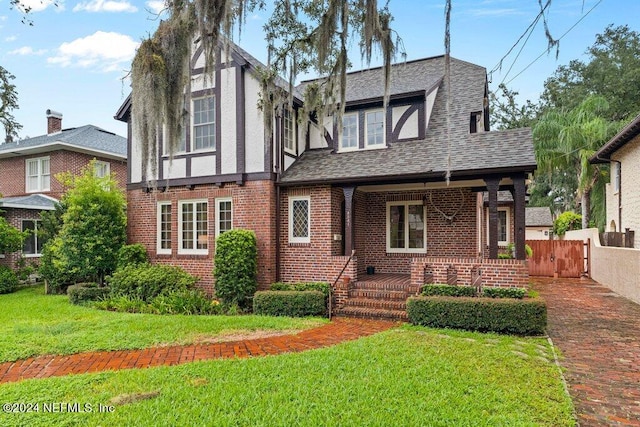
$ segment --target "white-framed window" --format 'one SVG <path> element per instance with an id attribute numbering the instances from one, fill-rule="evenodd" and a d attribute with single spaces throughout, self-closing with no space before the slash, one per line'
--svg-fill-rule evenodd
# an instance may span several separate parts
<path id="1" fill-rule="evenodd" d="M 216 149 L 215 130 L 216 125 L 215 120 L 215 96 L 206 96 L 208 97 L 193 99 L 193 112 L 192 141 L 193 150 L 212 150 Z"/>
<path id="2" fill-rule="evenodd" d="M 426 253 L 426 221 L 425 208 L 422 201 L 399 201 L 397 202 L 387 202 L 386 223 L 386 248 L 389 253 Z"/>
<path id="3" fill-rule="evenodd" d="M 172 207 L 171 202 L 158 202 L 157 207 L 157 245 L 156 252 L 159 254 L 172 254 L 172 248 L 171 244 L 172 240 Z"/>
<path id="4" fill-rule="evenodd" d="M 291 111 L 285 107 L 283 117 L 283 135 L 284 147 L 285 151 L 295 155 L 296 153 L 296 147 L 295 128 L 296 130 L 295 112 Z"/>
<path id="5" fill-rule="evenodd" d="M 616 162 L 611 162 L 611 180 L 610 180 L 612 184 L 613 192 L 617 194 L 620 190 L 620 164 Z"/>
<path id="6" fill-rule="evenodd" d="M 289 199 L 289 243 L 310 243 L 310 196 L 291 196 Z"/>
<path id="7" fill-rule="evenodd" d="M 176 150 L 174 154 L 184 153 L 186 152 L 187 130 L 188 124 L 188 120 L 185 120 L 185 124 L 183 126 L 182 131 Z M 166 126 L 163 126 L 163 140 L 162 138 L 163 154 L 165 156 L 169 155 L 169 142 L 167 138 Z"/>
<path id="8" fill-rule="evenodd" d="M 99 161 L 94 161 L 94 176 L 98 178 L 103 178 L 109 175 L 110 173 L 110 164 L 109 162 Z"/>
<path id="9" fill-rule="evenodd" d="M 342 129 L 342 134 L 340 142 L 340 151 L 357 150 L 359 145 L 358 126 L 359 116 L 357 112 L 356 113 L 343 114 Z"/>
<path id="10" fill-rule="evenodd" d="M 216 227 L 215 234 L 216 238 L 221 234 L 232 229 L 233 227 L 233 214 L 232 197 L 228 197 L 224 198 L 215 198 L 216 207 L 216 211 L 215 215 L 216 221 Z"/>
<path id="11" fill-rule="evenodd" d="M 385 117 L 384 110 L 373 110 L 365 112 L 365 143 L 366 147 L 379 147 L 385 145 Z"/>
<path id="12" fill-rule="evenodd" d="M 50 159 L 48 156 L 39 158 L 27 159 L 25 164 L 26 174 L 26 192 L 49 191 L 50 189 Z"/>
<path id="13" fill-rule="evenodd" d="M 22 230 L 23 232 L 27 231 L 28 233 L 23 243 L 23 247 L 22 252 L 25 257 L 37 257 L 41 256 L 43 244 L 43 239 L 38 236 L 38 232 L 41 222 L 40 220 L 22 220 Z"/>
<path id="14" fill-rule="evenodd" d="M 498 246 L 507 246 L 510 241 L 509 235 L 510 235 L 510 207 L 498 207 Z M 489 244 L 489 212 L 487 208 L 487 244 Z"/>
<path id="15" fill-rule="evenodd" d="M 178 223 L 179 227 L 178 234 L 178 254 L 208 254 L 208 202 L 204 200 L 179 201 L 179 214 Z"/>

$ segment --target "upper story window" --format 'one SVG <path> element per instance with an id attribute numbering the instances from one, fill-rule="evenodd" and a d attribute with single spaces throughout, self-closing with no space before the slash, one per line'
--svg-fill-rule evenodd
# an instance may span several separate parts
<path id="1" fill-rule="evenodd" d="M 344 114 L 343 119 L 342 132 L 342 136 L 340 142 L 340 151 L 354 150 L 358 148 L 358 113 L 350 113 L 348 114 Z"/>
<path id="2" fill-rule="evenodd" d="M 110 164 L 109 162 L 99 161 L 95 161 L 94 164 L 94 176 L 98 178 L 103 178 L 109 175 L 110 173 Z"/>
<path id="3" fill-rule="evenodd" d="M 285 151 L 295 155 L 296 151 L 295 140 L 295 122 L 294 117 L 295 113 L 290 111 L 285 107 L 283 117 L 283 133 L 284 147 Z"/>
<path id="4" fill-rule="evenodd" d="M 483 130 L 482 117 L 482 111 L 479 111 L 475 112 L 471 112 L 470 117 L 470 133 L 476 133 Z"/>
<path id="5" fill-rule="evenodd" d="M 374 111 L 368 111 L 365 113 L 366 129 L 366 133 L 365 138 L 367 148 L 368 147 L 382 146 L 385 142 L 385 116 L 383 110 L 378 110 Z"/>
<path id="6" fill-rule="evenodd" d="M 194 150 L 207 150 L 216 148 L 215 131 L 215 97 L 210 96 L 193 100 L 193 121 L 192 138 Z"/>
<path id="7" fill-rule="evenodd" d="M 186 148 L 187 134 L 188 122 L 183 127 L 182 132 L 180 137 L 176 148 L 175 153 L 182 153 L 186 152 Z M 164 133 L 165 138 L 163 141 L 163 155 L 169 155 L 170 150 L 169 147 L 170 145 L 166 138 L 166 130 Z"/>
<path id="8" fill-rule="evenodd" d="M 40 157 L 42 158 L 26 159 L 26 192 L 49 191 L 50 189 L 50 157 Z"/>
<path id="9" fill-rule="evenodd" d="M 618 193 L 620 190 L 620 163 L 616 162 L 611 162 L 611 181 L 614 193 Z"/>

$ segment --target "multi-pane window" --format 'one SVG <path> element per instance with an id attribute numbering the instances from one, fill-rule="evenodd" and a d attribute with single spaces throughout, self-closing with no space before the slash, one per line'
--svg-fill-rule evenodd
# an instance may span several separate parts
<path id="1" fill-rule="evenodd" d="M 180 207 L 180 214 L 179 223 L 180 227 L 179 234 L 179 253 L 207 254 L 208 250 L 208 226 L 207 201 L 202 200 L 200 201 L 184 201 L 179 203 Z"/>
<path id="2" fill-rule="evenodd" d="M 384 123 L 385 119 L 383 110 L 378 110 L 376 111 L 370 111 L 365 113 L 366 119 L 366 146 L 379 146 L 385 143 L 385 135 Z"/>
<path id="3" fill-rule="evenodd" d="M 283 134 L 284 146 L 285 150 L 295 155 L 296 150 L 295 143 L 295 126 L 294 113 L 289 111 L 290 110 L 285 107 L 283 117 Z"/>
<path id="4" fill-rule="evenodd" d="M 43 157 L 41 158 L 30 159 L 26 160 L 26 192 L 46 191 L 50 190 L 50 157 Z"/>
<path id="5" fill-rule="evenodd" d="M 358 113 L 353 113 L 351 114 L 346 114 L 343 116 L 342 131 L 342 137 L 340 143 L 340 150 L 350 150 L 358 148 Z"/>
<path id="6" fill-rule="evenodd" d="M 157 239 L 157 254 L 171 254 L 172 226 L 172 207 L 170 202 L 160 202 L 158 205 L 157 214 L 158 224 L 157 228 L 158 232 Z"/>
<path id="7" fill-rule="evenodd" d="M 387 252 L 425 252 L 426 248 L 426 230 L 424 206 L 421 201 L 409 201 L 407 202 L 391 202 L 387 203 Z"/>
<path id="8" fill-rule="evenodd" d="M 498 207 L 498 246 L 507 246 L 510 241 L 509 237 L 510 227 L 510 211 L 508 207 Z M 486 212 L 487 222 L 487 244 L 489 244 L 490 235 L 489 224 L 489 212 L 488 208 Z"/>
<path id="9" fill-rule="evenodd" d="M 310 196 L 297 196 L 289 198 L 289 243 L 310 243 Z"/>
<path id="10" fill-rule="evenodd" d="M 212 96 L 193 100 L 193 132 L 192 130 L 193 146 L 194 150 L 209 149 L 215 149 L 216 145 L 215 136 L 215 98 Z"/>
<path id="11" fill-rule="evenodd" d="M 109 162 L 99 161 L 95 161 L 94 164 L 94 173 L 95 177 L 100 178 L 102 178 L 108 176 L 110 172 L 110 164 Z"/>
<path id="12" fill-rule="evenodd" d="M 223 233 L 232 229 L 233 228 L 232 213 L 232 198 L 217 198 L 216 201 L 216 237 Z"/>
<path id="13" fill-rule="evenodd" d="M 38 231 L 40 224 L 40 220 L 22 220 L 22 231 L 28 233 L 24 241 L 23 246 L 23 254 L 27 256 L 37 256 L 41 255 L 42 251 L 43 241 L 38 235 Z"/>

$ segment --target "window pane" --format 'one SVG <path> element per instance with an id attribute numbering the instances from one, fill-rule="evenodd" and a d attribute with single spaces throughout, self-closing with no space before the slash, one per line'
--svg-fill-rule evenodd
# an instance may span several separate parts
<path id="1" fill-rule="evenodd" d="M 208 98 L 197 99 L 193 101 L 194 111 L 194 127 L 193 131 L 194 147 L 197 151 L 197 149 L 215 148 L 215 106 L 214 97 L 206 97 Z"/>
<path id="2" fill-rule="evenodd" d="M 221 234 L 232 229 L 232 201 L 220 201 L 218 205 L 219 212 L 218 213 L 219 216 L 218 233 Z"/>
<path id="3" fill-rule="evenodd" d="M 358 127 L 358 114 L 351 114 L 343 116 L 343 124 L 341 146 L 343 148 L 358 148 L 357 126 Z"/>
<path id="4" fill-rule="evenodd" d="M 160 248 L 171 250 L 171 205 L 165 204 L 161 206 L 160 229 Z"/>
<path id="5" fill-rule="evenodd" d="M 408 208 L 409 241 L 409 248 L 424 248 L 424 209 L 422 205 L 409 205 Z"/>
<path id="6" fill-rule="evenodd" d="M 36 233 L 35 235 L 36 227 L 35 222 L 30 220 L 22 221 L 22 231 L 29 231 L 29 235 L 25 239 L 23 245 L 23 253 L 32 255 L 37 253 L 36 250 L 37 247 L 36 242 Z"/>
<path id="7" fill-rule="evenodd" d="M 289 112 L 286 108 L 284 111 L 284 127 L 283 131 L 284 143 L 285 148 L 291 151 L 295 151 L 294 122 L 293 118 L 293 114 Z"/>
<path id="8" fill-rule="evenodd" d="M 367 145 L 378 145 L 384 143 L 384 115 L 382 111 L 378 111 L 376 112 L 371 112 L 366 114 L 367 126 Z"/>
<path id="9" fill-rule="evenodd" d="M 293 220 L 292 234 L 294 238 L 302 238 L 309 237 L 309 224 L 308 220 L 309 206 L 309 200 L 293 200 L 292 205 L 292 222 Z"/>
<path id="10" fill-rule="evenodd" d="M 194 221 L 193 204 L 189 203 L 182 205 L 182 249 L 194 249 Z"/>
<path id="11" fill-rule="evenodd" d="M 207 249 L 208 245 L 208 235 L 207 206 L 207 202 L 197 202 L 196 205 L 196 229 L 197 245 L 197 249 Z"/>
<path id="12" fill-rule="evenodd" d="M 507 212 L 503 210 L 499 210 L 501 211 L 498 211 L 498 241 L 501 242 L 506 242 L 507 240 Z"/>
<path id="13" fill-rule="evenodd" d="M 390 206 L 390 216 L 389 220 L 390 228 L 389 232 L 390 238 L 390 248 L 405 248 L 405 206 L 401 205 L 395 206 Z"/>

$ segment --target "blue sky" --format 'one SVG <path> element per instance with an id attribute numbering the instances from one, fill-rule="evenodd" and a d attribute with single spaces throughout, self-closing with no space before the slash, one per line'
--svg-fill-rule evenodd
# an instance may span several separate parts
<path id="1" fill-rule="evenodd" d="M 162 7 L 162 1 L 114 0 L 58 0 L 57 6 L 50 0 L 23 0 L 33 8 L 30 16 L 34 26 L 22 24 L 20 12 L 9 9 L 8 0 L 0 0 L 0 65 L 16 76 L 20 110 L 14 114 L 22 125 L 21 138 L 32 137 L 46 133 L 45 110 L 50 109 L 63 113 L 63 128 L 93 124 L 126 137 L 126 126 L 114 120 L 113 116 L 129 92 L 129 84 L 125 77 L 139 41 L 154 31 L 159 21 L 155 11 Z M 526 67 L 546 50 L 546 40 L 541 22 L 536 28 L 516 60 L 521 45 L 505 60 L 502 70 L 491 74 L 491 89 L 504 80 L 512 90 L 520 91 L 522 99 L 537 99 L 542 90 L 544 81 L 559 65 L 566 64 L 572 59 L 583 58 L 585 50 L 594 43 L 596 34 L 603 32 L 608 24 L 629 25 L 632 30 L 640 31 L 640 0 L 553 0 L 548 14 L 549 30 L 557 39 L 593 8 L 591 12 L 561 40 L 559 57 L 556 61 L 555 53 L 545 54 L 531 66 Z M 457 58 L 484 66 L 488 71 L 492 70 L 533 20 L 539 11 L 538 0 L 453 0 L 451 31 L 451 54 Z M 408 60 L 444 54 L 444 0 L 390 0 L 390 9 L 395 18 L 393 26 L 403 38 Z M 263 30 L 269 12 L 259 11 L 248 17 L 239 44 L 259 59 L 265 62 L 266 54 Z M 356 45 L 351 58 L 355 70 L 367 66 L 360 59 Z"/>

